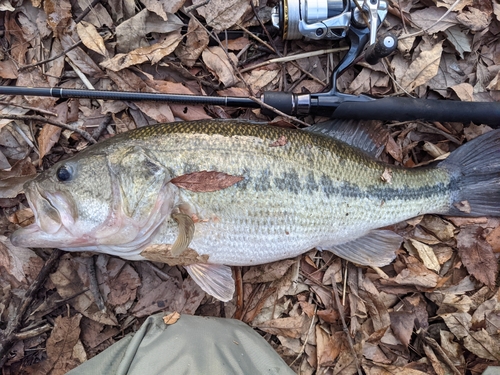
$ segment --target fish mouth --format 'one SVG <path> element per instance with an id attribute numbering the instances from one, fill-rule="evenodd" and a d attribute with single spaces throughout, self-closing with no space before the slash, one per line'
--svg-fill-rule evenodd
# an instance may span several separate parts
<path id="1" fill-rule="evenodd" d="M 11 237 L 11 243 L 16 246 L 27 247 L 58 247 L 68 245 L 75 240 L 68 230 L 68 224 L 74 222 L 64 210 L 68 205 L 64 203 L 64 198 L 60 195 L 48 192 L 42 193 L 36 184 L 33 182 L 25 189 L 25 193 L 28 204 L 34 214 L 35 219 L 34 223 L 19 229 L 14 232 Z"/>

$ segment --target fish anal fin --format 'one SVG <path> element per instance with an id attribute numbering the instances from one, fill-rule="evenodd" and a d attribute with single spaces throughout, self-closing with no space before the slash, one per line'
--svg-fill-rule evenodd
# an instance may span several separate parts
<path id="1" fill-rule="evenodd" d="M 184 266 L 188 273 L 193 279 L 205 292 L 222 301 L 226 302 L 232 299 L 235 291 L 235 284 L 232 275 L 232 271 L 230 266 L 202 263 L 195 264 Z"/>
<path id="2" fill-rule="evenodd" d="M 175 241 L 172 246 L 171 251 L 172 256 L 178 256 L 187 249 L 194 235 L 195 227 L 194 222 L 190 216 L 186 214 L 182 213 L 176 213 L 172 214 L 172 218 L 178 223 L 178 235 Z"/>
<path id="3" fill-rule="evenodd" d="M 374 266 L 381 267 L 387 265 L 393 261 L 395 257 L 395 252 L 399 249 L 403 239 L 397 234 L 388 230 L 372 230 L 365 235 L 354 240 L 341 244 L 322 248 L 347 260 L 360 265 Z"/>

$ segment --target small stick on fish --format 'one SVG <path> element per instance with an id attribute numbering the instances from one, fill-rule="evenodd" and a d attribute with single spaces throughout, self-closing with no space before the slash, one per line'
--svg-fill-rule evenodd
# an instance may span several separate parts
<path id="1" fill-rule="evenodd" d="M 78 128 L 62 122 L 41 116 L 35 115 L 20 115 L 0 114 L 0 118 L 14 120 L 27 121 L 31 120 L 36 121 L 47 123 L 75 132 L 82 136 L 86 140 L 94 144 L 98 142 L 87 132 Z"/>
<path id="2" fill-rule="evenodd" d="M 358 375 L 362 375 L 362 373 L 356 351 L 346 323 L 344 310 L 339 298 L 338 294 L 337 285 L 333 276 L 332 277 L 332 294 L 334 295 L 335 301 L 342 323 L 344 331 L 347 337 L 348 343 L 352 352 L 356 366 Z"/>
<path id="3" fill-rule="evenodd" d="M 58 249 L 54 249 L 52 253 L 42 268 L 34 281 L 26 291 L 21 303 L 18 307 L 12 320 L 8 322 L 6 329 L 0 333 L 0 369 L 4 365 L 9 356 L 7 355 L 10 350 L 16 341 L 16 335 L 20 329 L 24 318 L 32 302 L 34 297 L 40 286 L 44 284 L 48 276 L 54 265 L 56 265 L 62 253 L 62 251 Z"/>
<path id="4" fill-rule="evenodd" d="M 236 310 L 234 314 L 234 319 L 241 320 L 243 316 L 243 307 L 244 309 L 243 300 L 243 287 L 241 267 L 237 266 L 236 266 L 234 267 L 233 267 L 235 279 L 236 291 Z"/>

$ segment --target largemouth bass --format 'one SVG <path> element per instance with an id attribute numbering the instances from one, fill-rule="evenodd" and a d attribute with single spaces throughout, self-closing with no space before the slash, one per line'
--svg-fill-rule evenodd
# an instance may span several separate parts
<path id="1" fill-rule="evenodd" d="M 385 164 L 375 160 L 359 150 L 324 134 L 327 127 L 316 125 L 307 131 L 287 129 L 258 124 L 229 121 L 200 121 L 164 124 L 141 128 L 108 139 L 56 164 L 25 185 L 26 196 L 35 216 L 35 223 L 14 233 L 11 239 L 16 246 L 55 247 L 70 251 L 95 251 L 133 260 L 151 260 L 183 265 L 194 279 L 206 292 L 225 302 L 233 297 L 234 287 L 230 266 L 255 265 L 297 256 L 313 248 L 330 251 L 357 264 L 383 266 L 392 261 L 403 239 L 391 231 L 377 229 L 426 213 L 447 214 L 465 216 L 498 216 L 500 205 L 500 131 L 493 131 L 465 144 L 436 166 L 410 169 Z M 389 172 L 390 179 L 381 177 Z"/>

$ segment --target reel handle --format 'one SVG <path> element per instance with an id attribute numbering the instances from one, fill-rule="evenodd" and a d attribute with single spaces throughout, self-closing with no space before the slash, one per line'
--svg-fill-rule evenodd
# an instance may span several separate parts
<path id="1" fill-rule="evenodd" d="M 365 59 L 367 63 L 371 65 L 375 65 L 378 61 L 384 57 L 388 56 L 392 53 L 397 49 L 398 41 L 396 37 L 392 33 L 388 33 L 383 36 L 379 38 L 375 44 L 368 46 L 365 52 Z"/>

